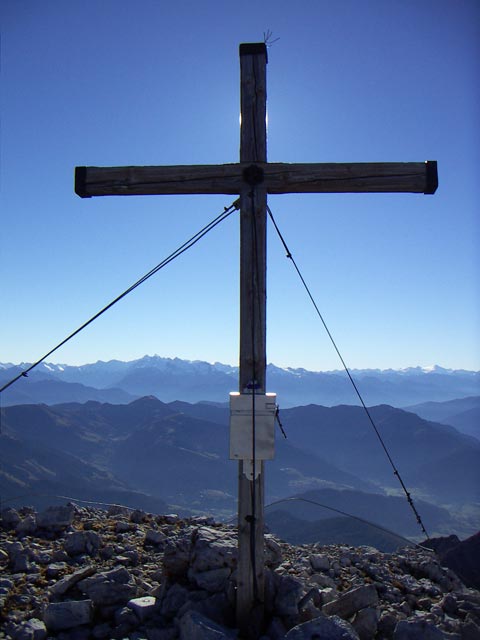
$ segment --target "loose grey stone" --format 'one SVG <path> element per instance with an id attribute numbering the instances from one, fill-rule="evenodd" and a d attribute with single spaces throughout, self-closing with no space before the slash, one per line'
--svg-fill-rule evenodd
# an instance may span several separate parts
<path id="1" fill-rule="evenodd" d="M 106 545 L 102 547 L 101 547 L 99 551 L 99 554 L 102 559 L 107 560 L 111 559 L 115 554 L 114 546 L 110 545 Z"/>
<path id="2" fill-rule="evenodd" d="M 114 616 L 114 620 L 116 625 L 120 627 L 127 632 L 137 626 L 139 621 L 137 616 L 134 611 L 126 606 L 116 610 Z"/>
<path id="3" fill-rule="evenodd" d="M 323 605 L 322 610 L 326 615 L 337 615 L 345 619 L 349 618 L 361 609 L 378 605 L 378 595 L 374 585 L 366 585 L 349 591 L 337 599 Z"/>
<path id="4" fill-rule="evenodd" d="M 323 605 L 336 599 L 338 595 L 336 589 L 330 588 L 323 588 L 325 589 L 320 589 L 319 592 L 320 604 Z"/>
<path id="5" fill-rule="evenodd" d="M 369 640 L 375 637 L 376 632 L 377 632 L 379 616 L 377 610 L 374 608 L 364 608 L 356 613 L 352 625 L 359 636 L 360 640 Z"/>
<path id="6" fill-rule="evenodd" d="M 448 592 L 439 603 L 440 606 L 447 615 L 453 615 L 457 613 L 458 609 L 458 605 L 455 596 Z"/>
<path id="7" fill-rule="evenodd" d="M 44 622 L 36 618 L 32 618 L 17 627 L 13 636 L 15 640 L 45 640 L 48 634 Z"/>
<path id="8" fill-rule="evenodd" d="M 227 627 L 236 627 L 235 613 L 235 609 L 229 601 L 226 594 L 222 592 L 213 594 L 206 598 L 196 601 L 190 600 L 183 606 L 181 611 L 178 612 L 177 617 L 178 618 L 188 611 L 195 611 L 203 615 L 214 622 Z M 198 592 L 199 597 L 203 592 Z"/>
<path id="9" fill-rule="evenodd" d="M 4 549 L 0 549 L 0 566 L 5 566 L 7 563 L 8 565 L 9 558 L 8 554 Z"/>
<path id="10" fill-rule="evenodd" d="M 45 610 L 44 619 L 44 623 L 49 631 L 58 631 L 68 629 L 82 625 L 90 624 L 93 619 L 93 604 L 91 600 L 83 600 L 81 601 L 70 601 L 55 603 L 50 603 Z"/>
<path id="11" fill-rule="evenodd" d="M 23 519 L 16 525 L 15 529 L 19 537 L 29 536 L 33 534 L 36 530 L 37 526 L 35 517 L 33 515 L 29 515 Z"/>
<path id="12" fill-rule="evenodd" d="M 60 574 L 64 573 L 68 565 L 64 562 L 60 562 L 56 563 L 51 563 L 46 569 L 46 575 L 47 579 L 57 578 Z"/>
<path id="13" fill-rule="evenodd" d="M 173 617 L 176 613 L 187 601 L 189 597 L 189 593 L 187 589 L 178 584 L 174 584 L 167 592 L 162 601 L 161 606 L 161 615 L 168 617 Z"/>
<path id="14" fill-rule="evenodd" d="M 192 568 L 195 572 L 208 571 L 214 569 L 228 567 L 231 569 L 236 568 L 238 551 L 237 548 L 237 540 L 233 533 L 207 527 L 202 527 L 196 531 L 193 537 L 192 562 L 191 561 Z"/>
<path id="15" fill-rule="evenodd" d="M 52 554 L 52 561 L 55 562 L 66 562 L 70 560 L 70 559 L 67 553 L 62 549 L 56 549 Z"/>
<path id="16" fill-rule="evenodd" d="M 67 535 L 65 539 L 64 548 L 68 555 L 72 557 L 84 554 L 92 556 L 96 555 L 100 546 L 101 542 L 100 536 L 93 531 L 77 531 Z"/>
<path id="17" fill-rule="evenodd" d="M 3 589 L 10 590 L 14 585 L 14 581 L 8 578 L 0 578 L 0 588 Z"/>
<path id="18" fill-rule="evenodd" d="M 276 568 L 281 564 L 282 560 L 282 553 L 281 548 L 279 544 L 275 538 L 271 534 L 266 534 L 264 538 L 265 540 L 265 562 L 266 566 L 272 569 Z"/>
<path id="19" fill-rule="evenodd" d="M 115 524 L 115 531 L 117 534 L 126 533 L 136 530 L 136 527 L 134 523 L 120 521 Z"/>
<path id="20" fill-rule="evenodd" d="M 381 637 L 392 638 L 393 634 L 398 621 L 396 616 L 394 615 L 392 611 L 384 611 L 381 615 L 378 624 L 378 632 Z"/>
<path id="21" fill-rule="evenodd" d="M 410 620 L 402 620 L 397 623 L 393 636 L 393 640 L 445 640 L 446 636 L 438 627 L 425 620 L 414 621 Z"/>
<path id="22" fill-rule="evenodd" d="M 60 596 L 64 594 L 75 585 L 82 580 L 96 573 L 96 568 L 93 566 L 87 566 L 63 578 L 50 587 L 50 593 L 55 596 Z"/>
<path id="23" fill-rule="evenodd" d="M 222 591 L 225 587 L 227 580 L 231 574 L 231 570 L 228 568 L 223 568 L 213 569 L 209 571 L 197 572 L 189 571 L 189 578 L 201 589 L 203 589 L 211 593 Z"/>
<path id="24" fill-rule="evenodd" d="M 236 529 L 204 517 L 183 519 L 177 517 L 172 524 L 166 524 L 164 516 L 142 515 L 143 522 L 133 523 L 124 515 L 107 519 L 105 512 L 93 507 L 73 508 L 74 520 L 65 537 L 62 530 L 39 528 L 26 538 L 13 529 L 0 528 L 0 577 L 0 605 L 5 618 L 0 634 L 15 640 L 33 640 L 33 630 L 24 621 L 42 617 L 50 596 L 52 605 L 70 597 L 78 602 L 77 589 L 96 599 L 94 621 L 49 634 L 57 640 L 105 640 L 116 639 L 178 640 L 180 619 L 194 612 L 206 619 L 218 625 L 229 632 L 235 625 L 236 579 Z M 377 591 L 378 603 L 361 608 L 348 619 L 362 640 L 377 638 L 393 640 L 395 631 L 422 639 L 435 628 L 445 640 L 480 640 L 480 593 L 468 589 L 444 569 L 433 554 L 417 548 L 406 548 L 391 554 L 343 545 L 304 545 L 296 547 L 266 536 L 265 608 L 268 618 L 275 620 L 261 640 L 285 640 L 286 631 L 296 623 L 327 617 L 318 609 L 332 603 L 333 612 L 358 589 L 362 592 Z M 89 560 L 87 548 L 81 548 L 81 555 L 69 556 L 64 550 L 65 543 L 74 547 L 72 533 L 79 533 L 84 540 L 99 533 L 102 539 L 94 560 Z M 143 622 L 126 604 L 143 596 L 158 598 L 154 613 Z M 22 509 L 17 512 L 22 523 L 35 515 L 34 510 Z M 115 562 L 128 565 L 111 570 Z M 120 600 L 112 603 L 112 592 Z M 346 616 L 349 608 L 337 613 Z M 97 573 L 88 573 L 93 565 Z M 366 604 L 361 600 L 353 608 Z M 77 570 L 69 576 L 72 566 Z"/>
<path id="25" fill-rule="evenodd" d="M 319 554 L 315 554 L 310 556 L 310 563 L 314 571 L 328 571 L 330 568 L 330 561 L 327 556 Z"/>
<path id="26" fill-rule="evenodd" d="M 18 541 L 13 542 L 6 543 L 6 550 L 8 554 L 13 573 L 26 573 L 30 568 L 28 549 L 25 549 L 22 543 Z"/>
<path id="27" fill-rule="evenodd" d="M 149 529 L 146 533 L 145 538 L 145 544 L 162 545 L 167 538 L 167 536 L 162 532 L 158 530 L 153 529 Z"/>
<path id="28" fill-rule="evenodd" d="M 34 560 L 41 565 L 45 566 L 50 564 L 52 561 L 52 557 L 50 553 L 46 552 L 41 552 L 39 553 L 35 553 L 34 556 Z"/>
<path id="29" fill-rule="evenodd" d="M 70 526 L 73 520 L 75 509 L 72 505 L 62 506 L 50 507 L 36 516 L 37 527 L 45 529 L 62 529 Z"/>
<path id="30" fill-rule="evenodd" d="M 180 640 L 231 640 L 238 637 L 236 632 L 228 629 L 212 621 L 196 611 L 190 611 L 181 618 L 179 624 Z"/>
<path id="31" fill-rule="evenodd" d="M 126 603 L 137 595 L 137 588 L 131 579 L 130 575 L 124 567 L 101 573 L 94 576 L 86 578 L 78 583 L 79 589 L 89 597 L 96 605 L 103 606 Z"/>
<path id="32" fill-rule="evenodd" d="M 301 599 L 298 604 L 299 611 L 307 607 L 311 601 L 316 607 L 320 606 L 325 603 L 322 600 L 321 591 L 317 588 L 311 588 Z"/>
<path id="33" fill-rule="evenodd" d="M 320 617 L 305 623 L 293 627 L 285 636 L 285 640 L 314 640 L 318 639 L 327 640 L 359 640 L 359 637 L 353 627 L 347 622 L 336 616 L 330 617 Z"/>
<path id="34" fill-rule="evenodd" d="M 1 515 L 0 522 L 3 529 L 7 530 L 11 529 L 15 529 L 18 524 L 21 520 L 21 518 L 17 511 L 13 508 L 9 507 L 2 510 Z"/>
<path id="35" fill-rule="evenodd" d="M 280 616 L 294 616 L 298 614 L 298 604 L 302 595 L 303 586 L 301 582 L 292 576 L 279 576 L 276 595 L 274 603 L 274 609 L 276 614 Z"/>
<path id="36" fill-rule="evenodd" d="M 330 588 L 336 591 L 336 582 L 330 577 L 326 575 L 322 574 L 313 574 L 309 579 L 309 581 L 317 584 L 323 588 Z"/>
<path id="37" fill-rule="evenodd" d="M 215 525 L 215 520 L 213 517 L 209 516 L 195 516 L 190 519 L 191 523 L 195 525 L 202 526 L 211 526 Z"/>
<path id="38" fill-rule="evenodd" d="M 107 515 L 111 517 L 114 516 L 129 516 L 131 509 L 128 508 L 120 505 L 110 505 L 107 511 Z"/>
<path id="39" fill-rule="evenodd" d="M 173 579 L 181 579 L 186 577 L 190 564 L 191 542 L 190 536 L 184 536 L 168 539 L 165 545 L 163 563 L 166 575 Z"/>
<path id="40" fill-rule="evenodd" d="M 407 568 L 416 578 L 427 578 L 440 586 L 443 591 L 448 592 L 454 590 L 462 591 L 464 586 L 455 574 L 451 570 L 441 566 L 439 563 L 432 558 L 428 558 L 419 562 L 417 561 L 405 563 Z"/>
<path id="41" fill-rule="evenodd" d="M 147 519 L 147 514 L 143 511 L 139 509 L 135 509 L 137 510 L 132 511 L 130 515 L 130 520 L 131 522 L 136 524 L 140 524 L 146 521 Z"/>

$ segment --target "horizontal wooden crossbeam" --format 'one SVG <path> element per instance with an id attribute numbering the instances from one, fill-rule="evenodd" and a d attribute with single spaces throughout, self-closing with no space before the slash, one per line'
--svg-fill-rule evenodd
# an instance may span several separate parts
<path id="1" fill-rule="evenodd" d="M 272 163 L 243 163 L 216 165 L 194 165 L 123 167 L 77 167 L 75 174 L 75 192 L 81 197 L 121 195 L 198 194 L 216 194 L 239 195 L 246 184 L 261 184 L 269 194 L 294 193 L 322 193 L 403 192 L 433 194 L 438 186 L 437 165 L 435 161 L 421 162 L 385 163 L 326 163 L 304 164 Z"/>

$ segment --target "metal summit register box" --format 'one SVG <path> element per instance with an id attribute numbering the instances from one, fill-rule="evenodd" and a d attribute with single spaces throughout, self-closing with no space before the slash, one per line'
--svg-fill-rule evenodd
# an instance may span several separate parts
<path id="1" fill-rule="evenodd" d="M 253 399 L 252 394 L 241 394 L 237 392 L 230 392 L 230 459 L 253 460 L 253 443 L 252 438 L 253 426 L 255 426 L 255 460 L 269 460 L 274 458 L 274 432 L 276 409 L 276 393 L 255 394 L 254 400 L 255 410 L 255 420 L 253 420 Z"/>

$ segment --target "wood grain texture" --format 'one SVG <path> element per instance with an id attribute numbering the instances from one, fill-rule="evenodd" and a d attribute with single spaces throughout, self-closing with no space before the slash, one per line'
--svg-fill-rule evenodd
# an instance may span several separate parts
<path id="1" fill-rule="evenodd" d="M 266 213 L 267 197 L 264 184 L 249 185 L 243 179 L 243 168 L 252 164 L 266 163 L 266 46 L 249 49 L 252 53 L 246 54 L 240 50 L 241 84 L 241 112 L 240 157 L 241 163 L 237 176 L 241 179 L 240 192 L 240 342 L 239 393 L 264 393 L 266 372 Z M 244 463 L 239 461 L 238 503 L 238 582 L 236 610 L 237 624 L 243 637 L 256 638 L 260 636 L 264 617 L 264 483 L 263 463 L 256 461 L 258 476 L 251 481 L 244 473 Z"/>
<path id="2" fill-rule="evenodd" d="M 263 169 L 264 175 L 263 185 L 267 193 L 275 194 L 288 193 L 340 193 L 396 192 L 427 193 L 429 186 L 429 171 L 434 163 L 416 162 L 392 163 L 327 163 L 305 164 L 269 163 L 256 161 L 255 164 Z M 241 163 L 216 165 L 187 165 L 128 167 L 81 167 L 76 182 L 76 192 L 83 197 L 121 195 L 202 194 L 216 194 L 239 195 L 246 185 L 242 172 L 253 163 L 246 161 Z"/>

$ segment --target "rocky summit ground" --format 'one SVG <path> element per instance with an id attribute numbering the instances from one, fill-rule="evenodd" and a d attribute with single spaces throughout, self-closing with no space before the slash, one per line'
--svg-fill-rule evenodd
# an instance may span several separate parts
<path id="1" fill-rule="evenodd" d="M 120 507 L 103 510 L 70 504 L 37 513 L 31 508 L 3 510 L 1 522 L 0 576 L 1 638 L 16 640 L 90 640 L 127 639 L 136 640 L 218 640 L 243 637 L 235 627 L 237 541 L 236 528 L 202 517 L 182 519 L 174 515 L 157 516 Z M 434 551 L 410 546 L 390 555 L 369 547 L 303 545 L 293 546 L 266 535 L 265 627 L 251 637 L 275 640 L 354 640 L 380 639 L 407 640 L 480 640 L 480 591 L 466 587 L 450 569 L 442 567 Z"/>

